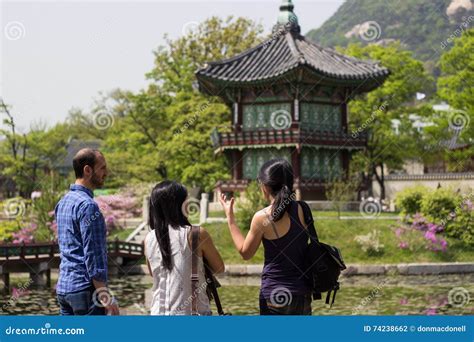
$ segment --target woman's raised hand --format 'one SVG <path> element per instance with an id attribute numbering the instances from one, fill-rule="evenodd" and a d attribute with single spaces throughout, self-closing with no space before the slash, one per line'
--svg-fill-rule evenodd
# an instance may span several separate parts
<path id="1" fill-rule="evenodd" d="M 219 199 L 219 200 L 225 212 L 226 217 L 228 218 L 233 217 L 234 213 L 233 208 L 234 203 L 234 199 L 233 197 L 229 200 L 226 199 L 226 195 L 222 193 Z"/>

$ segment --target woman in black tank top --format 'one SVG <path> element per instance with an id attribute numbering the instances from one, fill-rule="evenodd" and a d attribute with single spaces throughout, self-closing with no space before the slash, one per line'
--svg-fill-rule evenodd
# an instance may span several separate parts
<path id="1" fill-rule="evenodd" d="M 248 235 L 244 237 L 236 223 L 233 210 L 234 198 L 226 201 L 225 194 L 221 195 L 220 201 L 225 211 L 229 228 L 235 247 L 245 261 L 254 256 L 261 242 L 263 243 L 265 257 L 260 294 L 260 314 L 265 315 L 311 315 L 311 303 L 310 288 L 305 277 L 304 266 L 304 254 L 308 241 L 308 236 L 305 231 L 305 224 L 299 219 L 299 210 L 293 190 L 293 171 L 290 164 L 285 159 L 273 159 L 263 165 L 258 176 L 258 181 L 265 198 L 271 203 L 270 207 L 259 211 L 254 215 Z"/>

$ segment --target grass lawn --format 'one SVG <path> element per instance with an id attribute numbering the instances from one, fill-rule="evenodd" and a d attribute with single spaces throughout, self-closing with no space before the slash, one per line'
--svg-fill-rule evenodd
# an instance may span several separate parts
<path id="1" fill-rule="evenodd" d="M 348 220 L 326 219 L 318 222 L 316 228 L 321 241 L 336 246 L 341 249 L 342 254 L 346 263 L 362 263 L 371 264 L 394 263 L 435 262 L 474 261 L 474 246 L 464 246 L 451 239 L 448 239 L 448 251 L 444 253 L 430 251 L 420 247 L 417 251 L 403 250 L 398 247 L 398 242 L 392 228 L 397 226 L 397 222 L 393 220 Z M 261 246 L 255 256 L 249 261 L 244 261 L 236 251 L 225 223 L 213 223 L 203 225 L 210 233 L 225 262 L 229 264 L 250 264 L 263 263 L 263 246 Z M 354 240 L 355 235 L 367 234 L 374 229 L 378 229 L 380 233 L 380 241 L 384 246 L 383 252 L 377 255 L 367 255 Z"/>

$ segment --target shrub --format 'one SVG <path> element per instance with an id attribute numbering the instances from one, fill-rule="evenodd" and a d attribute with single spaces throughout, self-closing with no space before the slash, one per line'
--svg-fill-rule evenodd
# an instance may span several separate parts
<path id="1" fill-rule="evenodd" d="M 403 215 L 413 215 L 421 210 L 422 201 L 424 197 L 430 190 L 424 186 L 420 185 L 415 186 L 406 188 L 401 191 L 397 194 L 395 202 L 397 207 Z"/>
<path id="2" fill-rule="evenodd" d="M 238 223 L 241 228 L 248 230 L 250 227 L 251 222 L 254 215 L 258 210 L 262 209 L 268 205 L 265 200 L 257 183 L 255 182 L 251 182 L 245 191 L 245 198 L 241 198 L 240 193 L 235 197 L 240 197 L 239 199 L 238 206 L 236 212 L 236 218 Z"/>
<path id="3" fill-rule="evenodd" d="M 0 242 L 6 243 L 7 242 L 11 242 L 13 238 L 13 234 L 21 229 L 21 226 L 20 221 L 16 220 L 11 220 L 7 221 L 0 221 Z"/>
<path id="4" fill-rule="evenodd" d="M 446 235 L 454 238 L 458 239 L 467 245 L 474 245 L 474 216 L 473 205 L 472 200 L 468 198 L 464 198 L 462 201 L 443 223 L 445 223 L 445 227 Z"/>
<path id="5" fill-rule="evenodd" d="M 421 213 L 435 223 L 441 223 L 448 218 L 451 213 L 455 212 L 456 208 L 461 204 L 462 199 L 460 195 L 447 188 L 440 188 L 432 192 L 427 193 L 423 198 L 421 204 Z"/>

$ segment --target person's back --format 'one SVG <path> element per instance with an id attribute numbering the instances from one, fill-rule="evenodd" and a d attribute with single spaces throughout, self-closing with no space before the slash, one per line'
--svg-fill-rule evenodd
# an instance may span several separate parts
<path id="1" fill-rule="evenodd" d="M 83 233 L 80 227 L 80 217 L 89 212 L 91 217 L 85 220 L 86 224 L 89 222 L 89 227 L 93 222 L 95 228 L 94 235 L 94 243 L 106 246 L 105 227 L 102 232 L 95 227 L 103 227 L 105 225 L 103 217 L 100 213 L 98 206 L 92 197 L 92 191 L 80 185 L 75 184 L 70 186 L 70 191 L 59 201 L 55 209 L 55 216 L 58 228 L 58 241 L 60 248 L 60 262 L 58 282 L 56 289 L 59 294 L 63 294 L 88 289 L 93 285 L 87 267 L 88 261 L 83 249 Z M 103 265 L 107 265 L 107 252 L 105 249 L 100 251 L 94 256 L 101 261 Z M 104 271 L 103 278 L 107 277 Z"/>
<path id="2" fill-rule="evenodd" d="M 279 297 L 283 298 L 290 293 L 293 295 L 306 295 L 309 291 L 308 281 L 304 275 L 303 266 L 305 263 L 305 255 L 308 237 L 298 211 L 298 205 L 296 201 L 291 201 L 288 212 L 283 219 L 276 223 L 269 219 L 269 224 L 272 228 L 273 235 L 269 239 L 264 234 L 262 241 L 264 248 L 264 266 L 262 274 L 262 278 L 261 293 L 263 298 L 271 299 L 276 302 Z"/>
<path id="3" fill-rule="evenodd" d="M 210 236 L 205 229 L 200 228 L 196 251 L 198 280 L 196 289 L 194 291 L 191 280 L 193 256 L 191 232 L 192 227 L 182 209 L 187 196 L 187 189 L 180 184 L 172 181 L 163 181 L 155 186 L 151 194 L 149 204 L 149 222 L 151 230 L 145 238 L 145 253 L 150 274 L 153 278 L 151 310 L 151 315 L 211 315 L 209 300 L 206 293 L 207 283 L 205 277 L 203 257 L 205 258 L 212 272 L 216 273 L 223 272 L 224 266 L 222 259 L 214 245 Z M 193 313 L 193 299 L 196 304 L 196 309 Z"/>
<path id="4" fill-rule="evenodd" d="M 224 209 L 232 239 L 237 250 L 244 260 L 248 260 L 254 256 L 262 242 L 264 246 L 265 260 L 262 275 L 262 284 L 259 296 L 260 311 L 261 315 L 311 315 L 311 293 L 309 285 L 305 277 L 305 252 L 308 242 L 308 238 L 302 210 L 295 201 L 293 172 L 290 163 L 284 159 L 273 159 L 264 163 L 259 172 L 257 179 L 264 198 L 270 202 L 270 206 L 256 212 L 252 219 L 248 233 L 244 237 L 237 224 L 233 210 L 234 198 L 227 200 L 225 194 L 221 194 L 220 201 Z"/>
<path id="5" fill-rule="evenodd" d="M 171 247 L 171 256 L 173 260 L 173 268 L 170 270 L 163 266 L 163 262 L 161 253 L 155 231 L 150 231 L 145 238 L 146 254 L 153 276 L 153 282 L 151 308 L 151 315 L 191 315 L 192 294 L 191 283 L 191 277 L 192 269 L 191 265 L 192 251 L 189 242 L 188 244 L 191 227 L 187 226 L 176 228 L 169 226 L 169 235 Z M 201 255 L 198 259 L 198 270 L 199 278 L 197 295 L 198 315 L 211 315 L 209 300 L 206 294 L 205 287 L 206 281 L 204 275 L 204 265 Z"/>
<path id="6" fill-rule="evenodd" d="M 108 277 L 106 228 L 104 219 L 97 204 L 93 199 L 93 190 L 103 186 L 107 173 L 107 165 L 104 157 L 100 151 L 86 148 L 77 152 L 73 159 L 73 166 L 76 177 L 75 184 L 70 185 L 70 190 L 57 204 L 55 210 L 55 218 L 57 223 L 58 239 L 60 254 L 60 267 L 56 292 L 61 315 L 102 315 L 106 314 L 117 315 L 119 311 L 116 301 L 110 293 L 107 286 Z"/>

